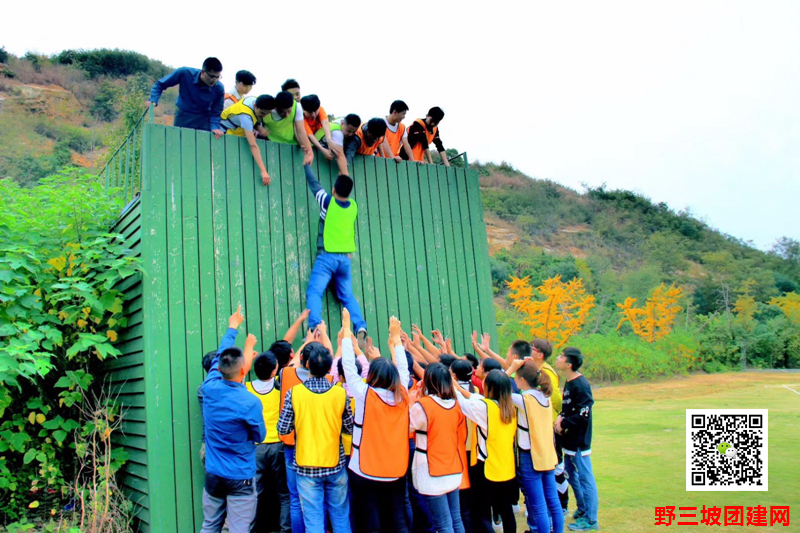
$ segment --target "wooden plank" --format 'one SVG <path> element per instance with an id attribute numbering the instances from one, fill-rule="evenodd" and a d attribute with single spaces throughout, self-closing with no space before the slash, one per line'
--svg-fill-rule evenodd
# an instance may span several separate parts
<path id="1" fill-rule="evenodd" d="M 202 432 L 202 417 L 196 396 L 192 393 L 202 381 L 203 373 L 201 364 L 203 351 L 200 282 L 198 211 L 198 163 L 209 166 L 209 160 L 205 157 L 198 162 L 197 144 L 207 144 L 203 139 L 198 143 L 196 131 L 183 129 L 181 139 L 183 216 L 182 221 L 183 245 L 183 267 L 185 303 L 185 334 L 186 388 L 182 393 L 187 400 L 188 414 L 188 446 L 180 452 L 185 455 L 188 462 L 188 472 L 182 482 L 189 481 L 185 489 L 178 491 L 187 493 L 196 529 L 202 522 L 202 513 L 197 512 L 198 507 L 202 508 L 203 467 L 196 459 L 199 449 Z M 181 332 L 172 332 L 177 336 Z"/>
<path id="2" fill-rule="evenodd" d="M 258 279 L 259 285 L 261 336 L 263 346 L 268 347 L 277 337 L 275 326 L 275 314 L 273 286 L 273 252 L 271 244 L 270 213 L 271 198 L 274 194 L 277 179 L 277 175 L 267 187 L 257 181 L 255 185 L 255 209 Z M 267 143 L 258 141 L 264 163 L 271 177 L 277 174 L 278 169 L 270 165 L 267 159 Z"/>
<path id="3" fill-rule="evenodd" d="M 268 171 L 272 177 L 269 193 L 270 236 L 272 256 L 272 261 L 274 322 L 276 337 L 281 337 L 288 328 L 287 298 L 286 253 L 284 238 L 285 229 L 283 221 L 284 209 L 280 161 L 280 144 L 268 142 L 267 149 Z"/>
<path id="4" fill-rule="evenodd" d="M 465 272 L 464 246 L 458 228 L 460 217 L 457 188 L 454 171 L 444 166 L 438 166 L 438 171 L 440 183 L 440 188 L 444 187 L 445 194 L 443 198 L 442 207 L 447 247 L 446 255 L 448 262 L 450 293 L 453 314 L 453 329 L 448 334 L 453 340 L 453 347 L 457 354 L 465 352 L 466 343 L 464 313 L 469 311 L 466 307 L 466 297 L 462 305 L 462 295 L 466 296 L 468 291 Z"/>
<path id="5" fill-rule="evenodd" d="M 113 384 L 110 387 L 113 394 L 120 394 L 145 393 L 145 379 L 135 379 Z M 148 390 L 148 395 L 152 393 Z M 148 371 L 148 378 L 150 374 Z"/>
<path id="6" fill-rule="evenodd" d="M 165 127 L 146 123 L 143 130 L 146 136 L 145 149 L 149 154 L 147 172 L 151 190 L 143 193 L 142 208 L 145 215 L 143 222 L 143 235 L 146 240 L 143 252 L 145 313 L 145 349 L 148 390 L 146 396 L 148 416 L 146 441 L 152 469 L 147 483 L 142 487 L 143 492 L 154 493 L 162 487 L 175 487 L 175 475 L 173 451 L 174 445 L 172 425 L 164 422 L 172 420 L 170 353 L 169 349 L 170 327 L 170 311 L 168 306 L 166 192 L 166 140 Z M 159 531 L 178 531 L 175 495 L 162 491 L 161 497 L 152 501 L 153 527 Z M 144 392 L 143 380 L 121 386 L 135 385 L 140 388 L 129 392 Z"/>
<path id="7" fill-rule="evenodd" d="M 244 274 L 244 281 L 246 309 L 245 317 L 246 331 L 259 337 L 259 347 L 267 348 L 263 344 L 268 340 L 261 338 L 261 307 L 259 294 L 258 261 L 256 229 L 256 208 L 255 199 L 256 191 L 262 188 L 260 172 L 254 162 L 248 143 L 243 139 L 239 139 L 239 153 L 241 173 L 241 214 L 243 257 L 243 263 L 241 268 Z"/>
<path id="8" fill-rule="evenodd" d="M 295 147 L 285 144 L 280 144 L 280 177 L 281 191 L 283 198 L 283 205 L 284 243 L 286 258 L 285 264 L 287 285 L 286 300 L 282 308 L 282 312 L 287 319 L 287 326 L 293 322 L 301 311 L 301 304 L 299 266 L 299 254 L 297 238 L 298 232 L 298 200 L 294 189 L 293 154 Z"/>
<path id="9" fill-rule="evenodd" d="M 128 463 L 136 463 L 142 465 L 147 466 L 147 454 L 145 451 L 133 449 L 132 448 L 127 450 L 128 456 Z"/>
<path id="10" fill-rule="evenodd" d="M 447 336 L 452 334 L 453 326 L 453 309 L 450 297 L 450 283 L 447 256 L 449 255 L 446 238 L 446 230 L 444 226 L 443 214 L 446 197 L 440 197 L 447 192 L 441 189 L 437 166 L 431 165 L 427 168 L 428 173 L 432 204 L 434 246 L 436 253 L 438 272 L 436 280 L 440 291 L 440 304 L 442 308 L 442 316 L 440 325 L 435 328 L 442 330 L 443 335 Z M 432 203 L 435 198 L 439 202 Z"/>
<path id="11" fill-rule="evenodd" d="M 202 347 L 201 351 L 206 352 L 217 348 L 220 341 L 220 332 L 217 326 L 217 317 L 215 291 L 214 243 L 213 236 L 214 229 L 213 220 L 214 203 L 213 194 L 211 138 L 210 133 L 197 131 L 196 140 L 197 218 L 200 303 L 201 329 Z"/>
<path id="12" fill-rule="evenodd" d="M 115 370 L 136 366 L 143 366 L 144 354 L 140 352 L 140 353 L 122 356 L 110 361 L 106 362 L 104 366 L 105 371 L 110 374 Z"/>
<path id="13" fill-rule="evenodd" d="M 371 336 L 378 331 L 379 324 L 376 320 L 377 314 L 375 288 L 376 278 L 373 266 L 369 213 L 368 189 L 365 176 L 364 157 L 355 157 L 352 166 L 352 176 L 354 180 L 354 195 L 359 211 L 357 218 L 357 243 L 358 249 L 351 259 L 351 268 L 361 272 L 363 295 L 363 299 L 359 302 Z"/>
<path id="14" fill-rule="evenodd" d="M 120 429 L 124 434 L 129 435 L 136 435 L 146 437 L 146 428 L 145 430 L 146 423 L 132 420 L 123 419 L 121 424 Z"/>
<path id="15" fill-rule="evenodd" d="M 123 416 L 124 419 L 139 422 L 146 422 L 145 408 L 128 408 L 124 409 Z"/>
<path id="16" fill-rule="evenodd" d="M 147 451 L 147 440 L 145 437 L 133 436 L 127 436 L 120 433 L 113 433 L 110 440 L 115 444 L 125 447 L 130 448 L 138 449 L 143 451 Z M 152 455 L 148 453 L 149 463 L 152 462 Z M 145 492 L 148 490 L 145 485 Z"/>
<path id="17" fill-rule="evenodd" d="M 387 303 L 383 245 L 380 216 L 379 195 L 379 183 L 377 177 L 374 157 L 364 157 L 365 181 L 367 189 L 367 218 L 369 222 L 369 226 L 372 260 L 372 267 L 374 274 L 375 314 L 371 315 L 374 323 L 370 330 L 370 335 L 374 338 L 376 346 L 383 346 L 387 336 L 388 321 L 389 317 Z"/>
<path id="18" fill-rule="evenodd" d="M 231 284 L 228 239 L 228 217 L 227 210 L 228 198 L 226 169 L 227 171 L 225 142 L 224 138 L 211 140 L 212 172 L 213 200 L 213 229 L 212 233 L 214 248 L 213 252 L 214 264 L 214 287 L 216 306 L 216 313 L 215 328 L 220 336 L 229 317 L 236 308 L 231 309 Z M 214 347 L 218 346 L 221 337 L 219 337 Z"/>
<path id="19" fill-rule="evenodd" d="M 124 408 L 133 407 L 145 407 L 146 405 L 145 397 L 143 393 L 132 393 L 128 394 L 121 394 L 116 397 L 120 403 Z"/>
<path id="20" fill-rule="evenodd" d="M 407 195 L 408 201 L 402 203 L 404 216 L 410 220 L 412 236 L 412 248 L 407 249 L 407 260 L 412 262 L 406 273 L 412 272 L 415 280 L 414 291 L 412 299 L 412 323 L 420 326 L 423 331 L 431 326 L 432 322 L 431 313 L 431 299 L 428 281 L 428 274 L 425 237 L 423 222 L 422 208 L 423 198 L 420 192 L 418 169 L 419 165 L 412 163 L 406 163 L 400 166 L 407 172 Z M 411 331 L 409 323 L 407 331 Z"/>
<path id="21" fill-rule="evenodd" d="M 124 368 L 119 368 L 107 373 L 105 377 L 109 383 L 116 383 L 145 378 L 145 374 L 144 365 L 138 364 Z"/>
<path id="22" fill-rule="evenodd" d="M 241 198 L 241 174 L 243 170 L 240 165 L 239 148 L 239 138 L 231 135 L 224 136 L 226 157 L 227 234 L 230 284 L 230 308 L 232 313 L 240 304 L 246 317 L 249 315 L 245 298 L 244 283 L 242 211 Z M 243 346 L 244 334 L 237 338 L 237 345 Z"/>
<path id="23" fill-rule="evenodd" d="M 320 224 L 320 206 L 314 195 L 312 195 L 306 184 L 306 195 L 310 203 L 314 205 L 309 206 L 309 217 L 313 223 L 310 226 L 310 246 L 312 254 L 312 260 L 316 260 L 319 230 Z M 340 317 L 341 315 L 340 306 L 337 305 L 337 300 L 334 293 L 330 291 L 324 291 L 322 302 L 322 320 L 324 320 L 331 330 L 341 323 L 341 317 L 337 320 L 335 325 L 331 315 L 333 310 L 337 309 Z M 315 157 L 316 177 L 325 190 L 327 194 L 332 194 L 332 178 L 330 166 L 325 158 L 319 157 Z M 332 197 L 330 201 L 335 201 Z"/>
<path id="24" fill-rule="evenodd" d="M 307 307 L 307 300 L 306 296 L 312 265 L 312 244 L 316 247 L 316 239 L 311 240 L 312 227 L 318 227 L 318 209 L 310 209 L 308 199 L 310 195 L 307 185 L 303 163 L 304 153 L 298 149 L 292 149 L 292 177 L 294 188 L 297 249 L 298 275 L 299 279 L 298 292 L 298 300 L 296 310 L 289 318 L 292 324 Z"/>
<path id="25" fill-rule="evenodd" d="M 419 180 L 420 196 L 422 207 L 422 215 L 423 239 L 425 255 L 425 269 L 430 297 L 429 302 L 431 313 L 431 322 L 425 327 L 421 327 L 423 334 L 428 337 L 430 329 L 442 327 L 442 319 L 443 303 L 440 288 L 435 234 L 436 232 L 432 198 L 438 198 L 438 187 L 432 188 L 429 172 L 430 165 L 420 165 L 417 167 Z M 432 197 L 434 189 L 436 196 Z"/>
<path id="26" fill-rule="evenodd" d="M 387 172 L 387 163 L 396 166 L 395 161 L 380 157 L 373 157 L 376 169 L 377 198 L 378 214 L 382 252 L 382 263 L 384 274 L 384 282 L 386 297 L 387 321 L 382 328 L 388 329 L 388 316 L 400 316 L 399 300 L 397 286 L 397 268 L 395 264 L 392 221 L 390 203 L 396 200 L 396 190 L 390 191 Z"/>
<path id="27" fill-rule="evenodd" d="M 467 190 L 470 209 L 470 218 L 475 254 L 479 300 L 479 305 L 481 312 L 481 330 L 490 333 L 493 350 L 500 351 L 496 331 L 496 322 L 492 297 L 491 277 L 488 259 L 488 243 L 485 223 L 483 219 L 483 213 L 477 172 L 471 170 L 466 173 L 468 185 Z"/>
<path id="28" fill-rule="evenodd" d="M 413 236 L 410 230 L 410 225 L 408 235 L 411 246 L 407 245 L 402 213 L 402 204 L 408 201 L 407 190 L 405 196 L 401 191 L 400 179 L 398 170 L 400 165 L 393 160 L 387 159 L 385 164 L 387 173 L 386 198 L 388 205 L 387 212 L 388 216 L 385 222 L 391 230 L 391 245 L 395 283 L 394 288 L 394 296 L 397 300 L 397 315 L 406 329 L 410 332 L 411 319 L 410 300 L 412 296 L 408 279 L 406 257 L 409 250 L 413 254 Z"/>
<path id="29" fill-rule="evenodd" d="M 479 301 L 475 251 L 471 225 L 469 216 L 468 187 L 468 179 L 464 169 L 455 169 L 459 204 L 459 215 L 457 227 L 457 231 L 460 235 L 464 244 L 464 251 L 463 255 L 467 285 L 466 304 L 462 297 L 462 304 L 468 307 L 469 314 L 464 316 L 467 334 L 471 335 L 472 330 L 477 331 L 481 325 L 480 305 Z M 470 339 L 466 351 L 472 352 Z"/>

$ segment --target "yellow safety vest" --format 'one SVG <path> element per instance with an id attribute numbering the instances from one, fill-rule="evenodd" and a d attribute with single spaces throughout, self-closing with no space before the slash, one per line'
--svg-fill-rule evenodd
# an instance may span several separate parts
<path id="1" fill-rule="evenodd" d="M 223 110 L 221 114 L 221 119 L 224 120 L 228 119 L 232 115 L 244 114 L 250 116 L 253 121 L 254 126 L 260 123 L 262 121 L 256 117 L 253 109 L 244 103 L 246 100 L 243 99 Z M 245 131 L 241 126 L 234 129 L 228 129 L 225 134 L 228 134 L 243 137 L 245 136 Z M 251 101 L 255 106 L 255 98 Z"/>
<path id="2" fill-rule="evenodd" d="M 550 397 L 550 401 L 553 411 L 553 423 L 556 420 L 562 409 L 563 399 L 562 393 L 559 387 L 559 378 L 552 366 L 545 362 L 539 370 L 546 372 L 551 381 L 552 387 L 552 393 Z"/>
<path id="3" fill-rule="evenodd" d="M 262 405 L 263 415 L 266 431 L 266 437 L 262 443 L 274 443 L 280 441 L 277 429 L 277 425 L 280 413 L 280 391 L 277 386 L 273 386 L 272 390 L 264 395 L 255 390 L 251 382 L 246 382 L 247 389 L 259 399 Z"/>
<path id="4" fill-rule="evenodd" d="M 528 427 L 528 433 L 531 444 L 530 453 L 535 471 L 547 471 L 554 470 L 558 462 L 554 442 L 554 434 L 552 420 L 552 406 L 543 407 L 534 396 L 529 394 L 522 395 Z"/>
<path id="5" fill-rule="evenodd" d="M 487 435 L 485 435 L 486 451 L 484 470 L 486 480 L 498 482 L 507 481 L 515 477 L 515 454 L 514 446 L 517 427 L 516 416 L 507 424 L 502 422 L 499 405 L 493 400 L 483 399 L 487 407 Z"/>
<path id="6" fill-rule="evenodd" d="M 324 393 L 311 392 L 306 385 L 292 387 L 292 405 L 295 416 L 295 434 L 296 444 L 295 459 L 298 466 L 307 467 L 321 467 L 328 468 L 336 466 L 339 461 L 339 448 L 343 413 L 345 409 L 346 393 L 342 387 L 331 387 Z"/>

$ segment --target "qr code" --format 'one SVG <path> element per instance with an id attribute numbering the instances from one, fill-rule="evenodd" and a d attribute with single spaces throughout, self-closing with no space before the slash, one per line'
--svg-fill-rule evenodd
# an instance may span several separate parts
<path id="1" fill-rule="evenodd" d="M 768 491 L 768 409 L 686 409 L 687 434 L 686 449 L 686 491 Z"/>

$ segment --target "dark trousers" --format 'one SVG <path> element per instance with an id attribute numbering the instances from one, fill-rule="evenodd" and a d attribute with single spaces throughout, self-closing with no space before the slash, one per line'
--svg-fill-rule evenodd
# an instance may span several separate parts
<path id="1" fill-rule="evenodd" d="M 565 473 L 562 445 L 562 436 L 554 432 L 555 438 L 555 445 L 557 456 L 558 464 L 556 471 L 555 479 L 558 491 L 559 499 L 563 510 L 568 509 L 569 500 L 568 483 Z"/>
<path id="2" fill-rule="evenodd" d="M 174 127 L 179 127 L 207 131 L 211 131 L 210 122 L 210 112 L 208 111 L 197 113 L 187 112 L 177 107 L 173 122 Z"/>
<path id="3" fill-rule="evenodd" d="M 257 469 L 256 480 L 258 499 L 255 527 L 254 531 L 267 533 L 278 531 L 285 533 L 291 533 L 290 500 L 286 477 L 285 462 L 282 442 L 274 443 L 259 444 L 256 448 L 256 465 Z"/>
<path id="4" fill-rule="evenodd" d="M 475 491 L 475 502 L 472 515 L 472 526 L 474 531 L 478 533 L 493 533 L 492 518 L 492 508 L 501 516 L 504 533 L 516 533 L 516 522 L 512 507 L 512 501 L 518 490 L 516 479 L 502 482 L 487 481 L 484 474 L 484 462 L 479 460 L 474 470 L 476 479 L 471 479 L 472 486 Z"/>
<path id="5" fill-rule="evenodd" d="M 410 526 L 411 533 L 436 533 L 433 522 L 434 520 L 427 501 L 416 489 L 413 484 L 411 466 L 415 451 L 415 443 L 414 439 L 410 439 L 409 467 L 406 478 L 407 484 L 407 497 L 406 506 L 407 522 Z"/>
<path id="6" fill-rule="evenodd" d="M 408 533 L 405 502 L 406 488 L 406 481 L 405 476 L 394 481 L 376 481 L 356 475 L 351 475 L 353 494 L 353 504 L 351 512 L 355 513 L 356 533 L 376 533 L 387 532 Z"/>
<path id="7" fill-rule="evenodd" d="M 478 474 L 476 471 L 478 464 L 468 467 L 468 472 L 470 483 L 470 489 L 459 489 L 460 508 L 463 525 L 466 533 L 471 533 L 474 531 L 473 520 L 473 510 L 476 506 L 475 499 L 477 493 L 475 479 Z M 467 463 L 469 466 L 471 459 L 471 452 L 467 451 Z"/>

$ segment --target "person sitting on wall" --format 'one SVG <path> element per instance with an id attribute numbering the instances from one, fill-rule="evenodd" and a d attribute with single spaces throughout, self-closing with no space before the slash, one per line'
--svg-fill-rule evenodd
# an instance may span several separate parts
<path id="1" fill-rule="evenodd" d="M 433 163 L 432 156 L 429 148 L 432 142 L 434 144 L 445 166 L 450 166 L 445 149 L 440 139 L 439 134 L 438 125 L 444 117 L 444 111 L 438 107 L 433 107 L 429 111 L 425 119 L 417 119 L 406 131 L 406 136 L 413 153 L 409 156 L 406 152 L 400 155 L 405 160 L 413 160 L 425 163 Z"/>
<path id="2" fill-rule="evenodd" d="M 298 104 L 290 92 L 282 91 L 275 96 L 275 108 L 263 118 L 263 122 L 268 132 L 269 141 L 281 143 L 299 145 L 305 154 L 303 165 L 311 164 L 313 160 L 313 152 L 306 132 L 303 113 L 298 110 Z"/>
<path id="3" fill-rule="evenodd" d="M 222 64 L 217 58 L 209 57 L 203 63 L 202 69 L 183 67 L 179 68 L 153 84 L 147 105 L 157 106 L 162 93 L 167 88 L 179 85 L 179 94 L 176 102 L 177 110 L 173 121 L 173 126 L 213 132 L 216 138 L 220 138 L 224 133 L 220 127 L 220 116 L 224 106 L 224 87 L 219 81 L 222 70 Z"/>
<path id="4" fill-rule="evenodd" d="M 270 184 L 270 177 L 267 171 L 259 148 L 256 142 L 254 130 L 258 130 L 262 135 L 267 136 L 267 131 L 263 125 L 263 120 L 275 107 L 275 99 L 269 95 L 262 95 L 257 98 L 253 97 L 248 97 L 223 110 L 221 116 L 221 127 L 230 135 L 236 135 L 247 139 L 253 158 L 261 173 L 262 182 L 265 186 Z"/>
<path id="5" fill-rule="evenodd" d="M 342 119 L 334 122 L 330 123 L 331 135 L 330 143 L 323 135 L 322 130 L 318 130 L 315 135 L 317 139 L 324 148 L 329 149 L 336 154 L 336 161 L 341 175 L 349 175 L 348 169 L 348 165 L 352 165 L 353 158 L 361 145 L 361 138 L 355 135 L 361 124 L 361 120 L 359 116 L 355 114 L 349 114 Z"/>
<path id="6" fill-rule="evenodd" d="M 225 93 L 224 108 L 227 108 L 245 98 L 247 94 L 251 91 L 256 82 L 255 76 L 250 72 L 246 70 L 241 70 L 236 73 L 234 89 L 229 93 Z"/>

